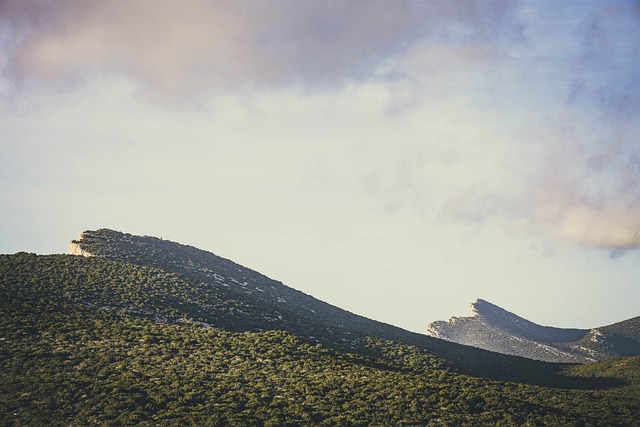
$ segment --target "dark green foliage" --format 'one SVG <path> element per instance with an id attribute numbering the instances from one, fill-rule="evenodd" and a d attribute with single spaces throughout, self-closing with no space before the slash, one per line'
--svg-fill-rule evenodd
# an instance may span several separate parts
<path id="1" fill-rule="evenodd" d="M 368 336 L 397 341 L 416 346 L 451 362 L 461 373 L 501 380 L 511 380 L 536 384 L 558 385 L 558 366 L 519 359 L 436 339 L 359 316 L 323 302 L 254 271 L 212 253 L 188 246 L 149 236 L 138 236 L 106 229 L 85 231 L 77 244 L 84 250 L 96 256 L 174 273 L 173 280 L 179 280 L 176 285 L 164 289 L 165 295 L 159 307 L 150 311 L 165 313 L 166 305 L 189 317 L 232 331 L 285 330 L 309 343 L 318 344 L 339 351 L 374 355 L 366 345 Z M 570 387 L 575 386 L 575 381 L 571 381 Z"/>
<path id="2" fill-rule="evenodd" d="M 380 338 L 360 337 L 362 351 L 345 353 L 301 339 L 286 331 L 242 332 L 220 328 L 233 323 L 216 311 L 230 315 L 236 310 L 224 310 L 226 296 L 200 282 L 152 268 L 103 259 L 66 256 L 39 256 L 24 253 L 0 256 L 0 425 L 192 425 L 196 426 L 363 425 L 460 425 L 638 426 L 637 415 L 640 411 L 640 358 L 617 359 L 590 365 L 566 367 L 564 377 L 554 377 L 561 389 L 476 378 L 455 372 L 450 362 L 416 346 Z M 547 365 L 504 356 L 507 368 L 525 370 L 532 366 L 543 366 L 540 371 L 549 373 Z M 591 389 L 568 389 L 571 381 Z M 201 308 L 209 303 L 211 312 Z M 211 323 L 211 329 L 199 322 Z"/>

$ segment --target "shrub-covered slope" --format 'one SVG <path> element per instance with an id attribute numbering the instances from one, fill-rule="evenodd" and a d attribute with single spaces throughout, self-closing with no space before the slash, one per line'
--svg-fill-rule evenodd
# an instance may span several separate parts
<path id="1" fill-rule="evenodd" d="M 345 353 L 305 341 L 285 331 L 244 332 L 220 329 L 216 319 L 203 317 L 199 299 L 211 301 L 211 310 L 232 314 L 225 302 L 227 297 L 202 283 L 158 269 L 99 258 L 85 258 L 60 255 L 44 256 L 22 253 L 0 256 L 0 363 L 0 425 L 236 425 L 240 426 L 289 425 L 603 425 L 639 425 L 636 416 L 640 408 L 639 358 L 621 359 L 566 369 L 566 378 L 591 389 L 551 388 L 476 378 L 456 373 L 449 362 L 417 347 L 393 341 L 363 336 L 361 342 L 369 351 Z"/>
<path id="2" fill-rule="evenodd" d="M 588 330 L 584 329 L 569 329 L 541 326 L 520 317 L 484 300 L 479 299 L 471 305 L 471 317 L 454 317 L 447 321 L 432 322 L 427 328 L 427 335 L 458 343 L 501 353 L 525 357 L 545 361 L 563 363 L 582 363 L 624 356 L 640 356 L 640 317 L 611 325 Z"/>
<path id="3" fill-rule="evenodd" d="M 207 322 L 231 331 L 285 330 L 312 344 L 319 344 L 337 350 L 363 353 L 367 351 L 364 339 L 369 336 L 397 341 L 419 347 L 448 360 L 465 373 L 497 379 L 547 383 L 556 381 L 556 366 L 534 363 L 414 333 L 351 313 L 310 296 L 227 259 L 197 248 L 149 236 L 138 236 L 107 229 L 83 232 L 80 239 L 72 242 L 72 246 L 96 257 L 159 269 L 192 284 L 188 287 L 176 288 L 169 300 L 180 300 L 180 307 L 199 321 Z"/>

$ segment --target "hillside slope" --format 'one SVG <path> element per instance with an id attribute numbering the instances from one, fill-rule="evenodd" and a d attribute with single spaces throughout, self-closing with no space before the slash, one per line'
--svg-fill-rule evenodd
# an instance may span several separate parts
<path id="1" fill-rule="evenodd" d="M 477 378 L 459 374 L 447 361 L 419 347 L 363 335 L 361 343 L 366 352 L 342 352 L 320 345 L 314 345 L 286 331 L 241 332 L 225 330 L 205 321 L 202 311 L 210 301 L 209 312 L 236 302 L 218 294 L 214 287 L 165 270 L 102 258 L 20 253 L 0 256 L 0 425 L 159 425 L 268 426 L 291 425 L 454 425 L 465 426 L 556 425 L 639 426 L 636 415 L 640 409 L 640 357 L 578 367 L 556 366 L 558 384 L 565 388 L 551 388 Z M 550 365 L 528 360 L 521 368 Z M 476 354 L 485 354 L 463 346 L 455 347 Z M 498 365 L 499 369 L 513 369 L 515 364 Z M 570 381 L 581 388 L 566 387 Z M 503 356 L 504 360 L 525 361 Z M 224 312 L 235 316 L 236 309 Z"/>
<path id="2" fill-rule="evenodd" d="M 454 317 L 447 321 L 432 322 L 427 328 L 427 334 L 437 338 L 501 353 L 525 357 L 543 361 L 562 363 L 582 363 L 618 357 L 640 355 L 640 316 L 612 325 L 591 329 L 570 329 L 541 326 L 520 317 L 484 300 L 479 299 L 470 306 L 471 316 L 465 317 Z"/>
<path id="3" fill-rule="evenodd" d="M 319 344 L 340 351 L 364 353 L 368 351 L 365 342 L 368 336 L 397 341 L 416 346 L 453 363 L 461 372 L 502 380 L 513 380 L 543 383 L 556 380 L 556 366 L 535 363 L 437 339 L 359 316 L 312 297 L 232 261 L 194 247 L 148 236 L 138 236 L 107 229 L 83 232 L 80 239 L 71 242 L 72 250 L 96 257 L 161 269 L 193 284 L 192 291 L 177 292 L 171 297 L 173 301 L 179 301 L 183 311 L 193 318 L 230 331 L 244 331 L 285 330 L 312 344 Z"/>

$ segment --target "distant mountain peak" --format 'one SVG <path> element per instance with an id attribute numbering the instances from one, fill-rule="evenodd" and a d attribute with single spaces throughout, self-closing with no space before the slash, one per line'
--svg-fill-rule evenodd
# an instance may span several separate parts
<path id="1" fill-rule="evenodd" d="M 426 330 L 427 335 L 461 344 L 469 345 L 496 352 L 552 362 L 589 362 L 624 355 L 635 354 L 640 351 L 640 342 L 636 333 L 619 337 L 612 327 L 602 327 L 589 330 L 561 328 L 542 326 L 521 317 L 483 299 L 478 299 L 469 306 L 470 317 L 453 317 L 446 321 L 436 321 L 429 324 Z M 635 328 L 640 321 L 636 318 L 623 322 L 623 330 Z"/>
<path id="2" fill-rule="evenodd" d="M 503 310 L 502 308 L 486 300 L 479 298 L 474 302 L 471 305 L 472 308 L 487 308 L 494 309 Z"/>
<path id="3" fill-rule="evenodd" d="M 499 306 L 482 299 L 478 299 L 470 305 L 471 316 L 481 318 L 495 326 L 505 329 L 517 329 L 522 330 L 522 333 L 527 334 L 531 332 L 531 330 L 540 326 L 517 315 Z"/>
<path id="4" fill-rule="evenodd" d="M 475 302 L 470 305 L 470 313 L 475 316 L 500 315 L 507 313 L 511 314 L 502 308 L 498 306 L 483 299 L 478 298 Z"/>

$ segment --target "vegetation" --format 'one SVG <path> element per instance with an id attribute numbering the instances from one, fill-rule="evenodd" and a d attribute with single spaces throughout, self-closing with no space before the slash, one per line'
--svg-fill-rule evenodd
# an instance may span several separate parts
<path id="1" fill-rule="evenodd" d="M 143 301 L 148 312 L 165 313 L 169 306 L 175 311 L 172 317 L 183 315 L 232 331 L 284 330 L 311 344 L 319 344 L 340 352 L 351 352 L 376 356 L 367 345 L 367 336 L 396 341 L 415 346 L 449 361 L 459 372 L 504 381 L 515 381 L 533 384 L 559 386 L 562 380 L 567 387 L 592 387 L 591 381 L 558 376 L 560 366 L 550 363 L 544 364 L 469 347 L 414 333 L 360 316 L 323 302 L 250 269 L 206 251 L 154 237 L 133 235 L 106 229 L 83 232 L 80 241 L 74 242 L 84 250 L 99 257 L 147 268 L 151 267 L 165 275 L 170 272 L 174 275 L 153 292 L 163 292 L 163 297 Z M 126 302 L 132 298 L 113 294 L 120 292 L 116 286 L 106 285 L 101 287 L 103 299 Z M 142 301 L 137 297 L 136 308 Z"/>
<path id="2" fill-rule="evenodd" d="M 314 425 L 610 425 L 635 426 L 640 408 L 640 358 L 617 359 L 592 365 L 564 367 L 565 380 L 572 379 L 582 387 L 574 390 L 557 378 L 563 389 L 471 377 L 457 372 L 452 363 L 415 346 L 379 338 L 362 337 L 364 351 L 346 353 L 305 341 L 283 330 L 240 332 L 220 329 L 232 321 L 205 316 L 199 304 L 190 305 L 188 300 L 211 301 L 211 311 L 219 310 L 233 316 L 225 297 L 201 282 L 193 282 L 162 270 L 103 259 L 59 255 L 43 256 L 24 253 L 0 256 L 1 357 L 0 384 L 0 425 L 237 425 L 241 426 Z"/>

